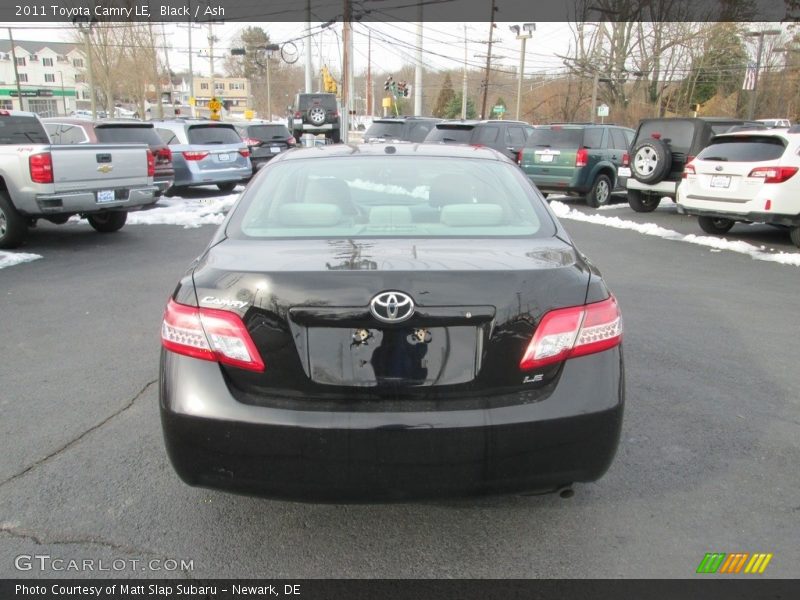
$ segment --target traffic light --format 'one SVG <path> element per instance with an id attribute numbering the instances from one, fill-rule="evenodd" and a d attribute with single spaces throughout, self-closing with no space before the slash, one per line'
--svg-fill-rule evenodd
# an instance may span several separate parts
<path id="1" fill-rule="evenodd" d="M 393 79 L 390 75 L 386 80 L 385 82 L 384 89 L 386 91 L 390 91 L 392 88 Z"/>
<path id="2" fill-rule="evenodd" d="M 409 83 L 408 85 L 404 86 L 403 92 L 403 96 L 406 97 L 410 96 L 411 88 L 412 87 Z"/>

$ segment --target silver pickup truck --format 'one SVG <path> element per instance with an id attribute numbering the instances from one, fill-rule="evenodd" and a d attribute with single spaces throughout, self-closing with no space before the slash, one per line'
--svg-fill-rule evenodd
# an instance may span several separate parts
<path id="1" fill-rule="evenodd" d="M 59 224 L 65 223 L 71 215 L 84 215 L 95 230 L 106 233 L 119 230 L 126 223 L 127 211 L 141 209 L 157 201 L 157 188 L 153 181 L 155 162 L 152 152 L 145 144 L 106 144 L 53 146 L 39 117 L 31 112 L 0 110 L 0 248 L 18 247 L 27 236 L 28 228 L 41 218 Z"/>

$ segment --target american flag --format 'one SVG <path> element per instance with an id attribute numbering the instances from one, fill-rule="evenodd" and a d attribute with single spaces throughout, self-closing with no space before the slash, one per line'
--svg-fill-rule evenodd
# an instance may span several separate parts
<path id="1" fill-rule="evenodd" d="M 749 63 L 745 75 L 742 86 L 742 90 L 754 90 L 757 70 L 755 63 Z"/>

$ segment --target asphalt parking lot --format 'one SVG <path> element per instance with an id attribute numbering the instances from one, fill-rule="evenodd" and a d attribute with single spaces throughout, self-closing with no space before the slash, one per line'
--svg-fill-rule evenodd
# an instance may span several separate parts
<path id="1" fill-rule="evenodd" d="M 157 409 L 158 334 L 162 309 L 177 279 L 213 235 L 214 226 L 185 229 L 174 225 L 129 225 L 116 235 L 99 236 L 86 224 L 40 225 L 22 250 L 42 255 L 42 259 L 0 270 L 3 357 L 0 368 L 0 577 L 88 576 L 275 577 L 691 577 L 706 552 L 773 552 L 765 577 L 796 577 L 800 556 L 800 404 L 799 267 L 756 259 L 752 256 L 567 218 L 564 224 L 582 250 L 599 266 L 618 298 L 624 314 L 627 402 L 622 440 L 616 462 L 600 482 L 575 486 L 575 497 L 508 497 L 438 503 L 366 506 L 305 505 L 234 496 L 185 486 L 171 470 L 163 446 Z M 126 570 L 89 573 L 15 569 L 15 556 L 36 554 L 69 559 L 193 560 L 193 569 L 181 572 Z M 685 234 L 702 234 L 693 218 L 678 216 L 670 205 L 643 216 L 622 205 L 597 214 L 656 225 Z M 761 247 L 764 253 L 798 253 L 785 232 L 766 227 L 737 225 L 727 237 Z M 578 212 L 594 213 L 577 203 L 566 203 Z"/>

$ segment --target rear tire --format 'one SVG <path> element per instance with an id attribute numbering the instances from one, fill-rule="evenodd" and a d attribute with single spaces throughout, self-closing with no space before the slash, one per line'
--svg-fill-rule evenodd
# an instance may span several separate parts
<path id="1" fill-rule="evenodd" d="M 792 242 L 795 246 L 800 247 L 800 226 L 794 226 L 790 231 L 790 238 Z"/>
<path id="2" fill-rule="evenodd" d="M 229 193 L 233 191 L 238 184 L 238 182 L 227 182 L 225 183 L 221 183 L 217 184 L 218 189 L 223 192 Z"/>
<path id="3" fill-rule="evenodd" d="M 701 229 L 705 232 L 714 235 L 722 235 L 728 232 L 732 228 L 735 223 L 733 220 L 722 218 L 717 218 L 705 216 L 698 216 L 698 223 Z"/>
<path id="4" fill-rule="evenodd" d="M 127 218 L 127 212 L 123 211 L 111 211 L 103 213 L 99 213 L 87 216 L 88 223 L 97 231 L 101 233 L 112 233 L 117 231 L 125 225 Z"/>
<path id="5" fill-rule="evenodd" d="M 586 197 L 586 204 L 591 207 L 595 208 L 609 204 L 611 197 L 612 183 L 609 177 L 604 174 L 599 174 L 596 179 L 589 193 Z"/>
<path id="6" fill-rule="evenodd" d="M 651 212 L 656 209 L 660 202 L 660 197 L 648 194 L 645 194 L 639 190 L 628 190 L 627 195 L 628 202 L 630 206 L 634 211 L 642 213 Z"/>
<path id="7" fill-rule="evenodd" d="M 0 248 L 6 249 L 15 248 L 21 245 L 27 236 L 28 228 L 26 219 L 21 215 L 11 203 L 6 192 L 0 192 Z"/>

